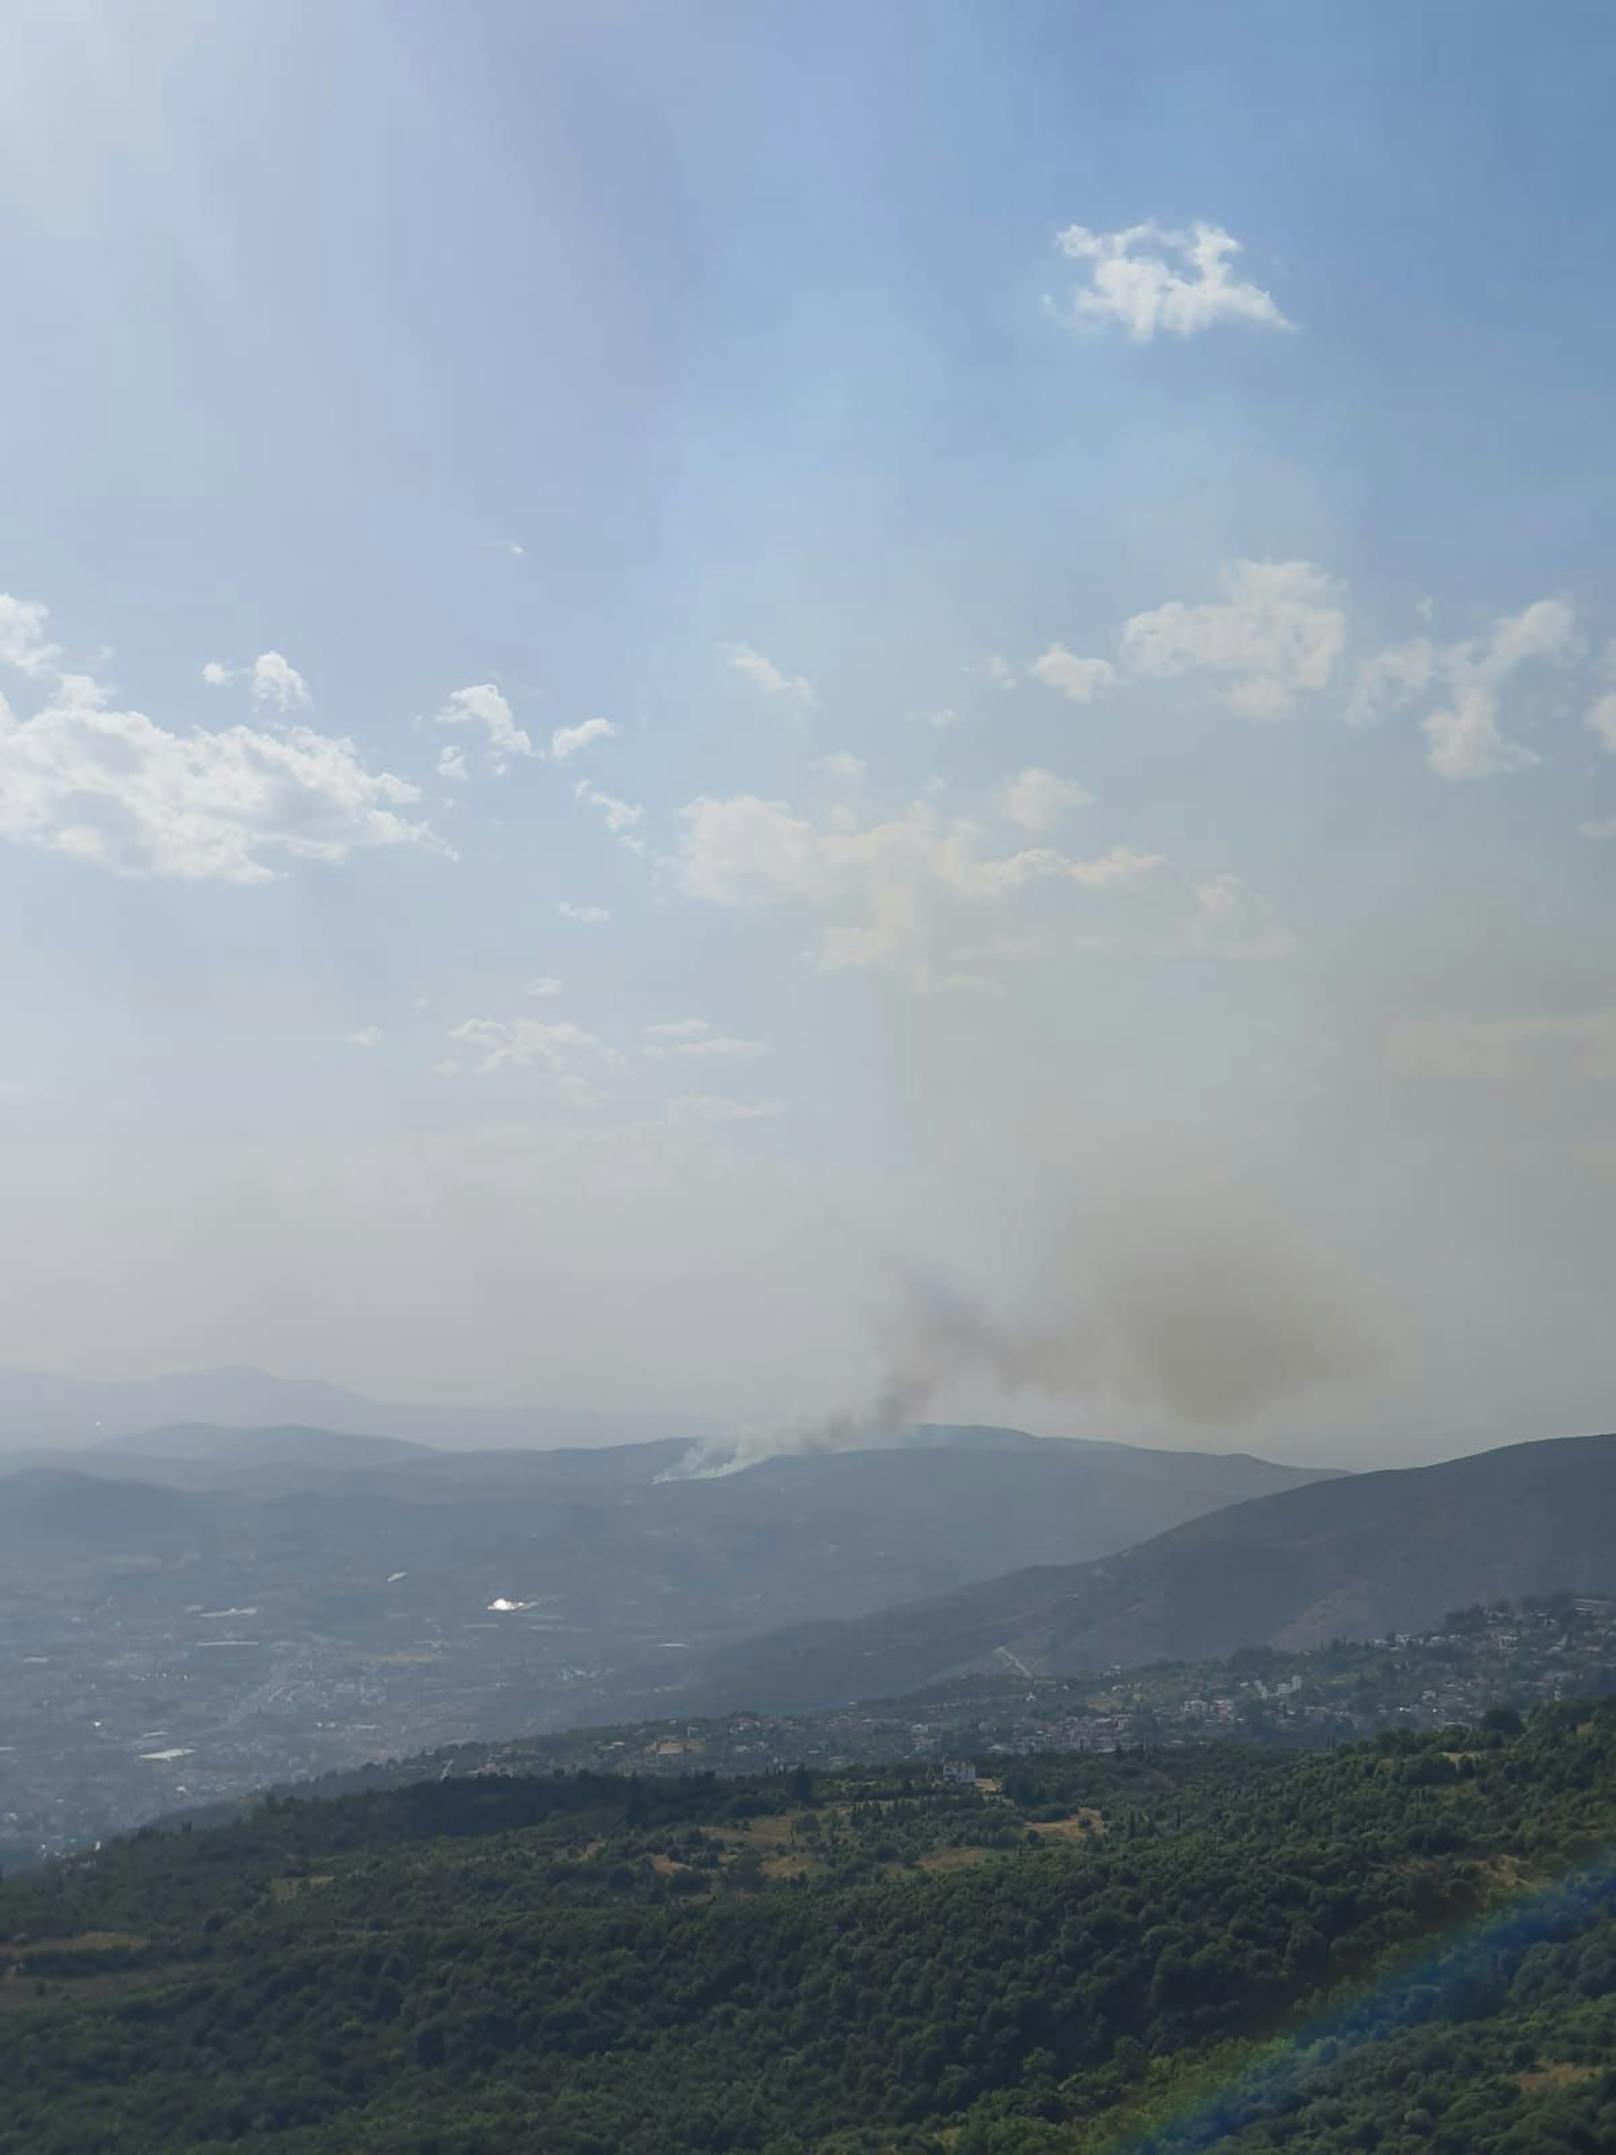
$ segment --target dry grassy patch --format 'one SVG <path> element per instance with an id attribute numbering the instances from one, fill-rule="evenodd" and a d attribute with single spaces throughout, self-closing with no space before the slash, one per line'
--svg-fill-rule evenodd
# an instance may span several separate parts
<path id="1" fill-rule="evenodd" d="M 288 1903 L 296 1900 L 302 1893 L 330 1885 L 333 1881 L 333 1874 L 307 1874 L 274 1879 L 270 1881 L 270 1893 L 277 1902 Z"/>
<path id="2" fill-rule="evenodd" d="M 1601 2069 L 1597 2066 L 1559 2061 L 1514 2076 L 1515 2084 L 1528 2093 L 1548 2093 L 1584 2082 L 1596 2077 Z"/>

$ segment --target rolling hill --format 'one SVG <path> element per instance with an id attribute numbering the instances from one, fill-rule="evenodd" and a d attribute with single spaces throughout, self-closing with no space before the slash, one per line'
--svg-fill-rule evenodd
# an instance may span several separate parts
<path id="1" fill-rule="evenodd" d="M 1616 1582 L 1616 1436 L 1601 1435 L 1512 1446 L 1431 1466 L 1345 1477 L 1279 1492 L 1210 1513 L 1116 1554 L 1085 1563 L 1022 1569 L 953 1593 L 842 1622 L 819 1624 L 715 1649 L 692 1668 L 687 1697 L 692 1710 L 795 1710 L 899 1694 L 971 1668 L 1008 1665 L 1037 1673 L 1065 1673 L 1159 1660 L 1214 1658 L 1251 1644 L 1287 1647 L 1433 1627 L 1449 1609 L 1483 1600 L 1562 1590 L 1609 1591 Z"/>
<path id="2" fill-rule="evenodd" d="M 262 1806 L 232 1823 L 151 1832 L 0 1883 L 0 2147 L 17 2155 L 476 2155 L 512 2148 L 554 2155 L 1073 2155 L 1102 2148 L 1142 2155 L 1591 2155 L 1616 2145 L 1616 1911 L 1609 1858 L 1578 1870 L 1616 1831 L 1616 1702 L 1547 1706 L 1523 1729 L 1425 1733 L 1297 1757 L 1214 1744 L 1114 1757 L 1038 1755 L 965 1787 L 923 1764 L 725 1777 L 490 1773 Z"/>
<path id="3" fill-rule="evenodd" d="M 190 1425 L 35 1459 L 0 1479 L 0 1623 L 11 1649 L 0 1669 L 7 1812 L 32 1822 L 18 1837 L 58 1846 L 93 1838 L 177 1803 L 459 1742 L 623 1718 L 670 1687 L 708 1650 L 759 1633 L 934 1596 L 1031 1562 L 1105 1554 L 1217 1504 L 1307 1480 L 1299 1471 L 1244 1458 L 1164 1457 L 997 1432 L 943 1433 L 881 1451 L 774 1458 L 728 1474 L 690 1472 L 707 1455 L 687 1440 L 551 1451 L 432 1451 L 385 1439 L 292 1426 L 245 1430 Z"/>
<path id="4" fill-rule="evenodd" d="M 297 1594 L 299 1579 L 419 1610 L 425 1602 L 479 1616 L 491 1594 L 544 1602 L 586 1640 L 591 1657 L 623 1633 L 709 1638 L 883 1606 L 982 1579 L 1023 1563 L 1099 1555 L 1256 1492 L 1306 1484 L 1308 1473 L 1239 1455 L 1156 1454 L 994 1430 L 924 1432 L 893 1449 L 781 1456 L 726 1475 L 681 1474 L 691 1448 L 675 1439 L 635 1446 L 538 1451 L 440 1452 L 396 1439 L 294 1426 L 244 1430 L 188 1423 L 54 1456 L 29 1454 L 27 1471 L 53 1488 L 52 1568 L 72 1553 L 74 1505 L 83 1505 L 88 1563 L 99 1562 L 113 1534 L 131 1559 L 157 1553 L 145 1543 L 148 1524 L 161 1519 L 164 1552 L 186 1517 L 208 1522 L 208 1545 L 230 1577 L 252 1577 L 255 1594 Z M 213 1496 L 205 1512 L 161 1501 L 181 1489 Z M 381 1592 L 393 1574 L 408 1569 L 407 1591 Z M 16 1503 L 27 1475 L 0 1479 Z"/>

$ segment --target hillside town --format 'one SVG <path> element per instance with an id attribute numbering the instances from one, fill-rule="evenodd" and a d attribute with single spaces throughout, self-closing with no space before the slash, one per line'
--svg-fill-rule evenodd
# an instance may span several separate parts
<path id="1" fill-rule="evenodd" d="M 1616 1694 L 1616 1597 L 1562 1596 L 1453 1611 L 1440 1631 L 1365 1642 L 1340 1641 L 1298 1653 L 1255 1647 L 1218 1662 L 1165 1664 L 1088 1676 L 1033 1678 L 1013 1669 L 964 1677 L 909 1697 L 798 1716 L 755 1713 L 579 1730 L 498 1744 L 451 1747 L 426 1759 L 378 1765 L 340 1784 L 390 1781 L 427 1770 L 444 1775 L 590 1769 L 640 1774 L 751 1773 L 802 1765 L 823 1769 L 910 1762 L 947 1780 L 961 1780 L 971 1764 L 1025 1755 L 1172 1747 L 1220 1739 L 1296 1748 L 1320 1748 L 1392 1728 L 1430 1729 L 1474 1725 L 1491 1711 Z"/>
<path id="2" fill-rule="evenodd" d="M 285 1786 L 286 1715 L 300 1709 L 307 1730 L 305 1778 L 314 1786 L 374 1785 L 422 1775 L 593 1769 L 657 1775 L 905 1763 L 940 1772 L 947 1763 L 1030 1754 L 1173 1746 L 1222 1738 L 1289 1747 L 1323 1747 L 1392 1726 L 1426 1729 L 1476 1723 L 1489 1709 L 1616 1692 L 1616 1597 L 1566 1596 L 1452 1612 L 1440 1631 L 1367 1642 L 1340 1641 L 1302 1652 L 1249 1648 L 1225 1660 L 1106 1670 L 1094 1676 L 1037 1678 L 1007 1664 L 906 1697 L 809 1714 L 735 1713 L 717 1718 L 617 1725 L 420 1749 L 373 1698 L 357 1696 L 346 1670 L 324 1685 L 313 1659 L 222 1715 L 203 1742 L 171 1743 L 159 1724 L 139 1731 L 133 1743 L 112 1742 L 99 1725 L 92 1669 L 85 1665 L 70 1727 L 42 1713 L 0 1719 L 0 1863 L 10 1866 L 69 1850 L 164 1815 L 237 1805 L 270 1785 Z M 72 1741 L 84 1771 L 63 1779 L 59 1746 Z"/>

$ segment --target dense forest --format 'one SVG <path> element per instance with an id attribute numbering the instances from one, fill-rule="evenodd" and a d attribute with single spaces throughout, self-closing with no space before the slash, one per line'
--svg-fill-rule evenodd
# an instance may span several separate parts
<path id="1" fill-rule="evenodd" d="M 1406 1733 L 1300 1758 L 1224 1745 L 1008 1762 L 974 1782 L 926 1768 L 744 1779 L 486 1775 L 316 1802 L 274 1798 L 237 1825 L 143 1834 L 0 1886 L 0 2150 L 39 2155 L 208 2149 L 481 2155 L 528 2147 L 569 2155 L 744 2149 L 762 2155 L 1189 2155 L 1202 2148 L 1291 2155 L 1535 2155 L 1616 2147 L 1616 1702 L 1418 1736 Z"/>

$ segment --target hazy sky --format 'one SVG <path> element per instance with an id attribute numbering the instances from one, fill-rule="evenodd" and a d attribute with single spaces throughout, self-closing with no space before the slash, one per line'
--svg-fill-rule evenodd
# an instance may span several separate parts
<path id="1" fill-rule="evenodd" d="M 12 0 L 0 34 L 0 1361 L 102 1375 L 244 1360 L 402 1395 L 535 1399 L 766 1427 L 861 1405 L 884 1378 L 932 1412 L 1004 1412 L 1048 1429 L 1369 1461 L 1610 1425 L 1616 806 L 1611 86 L 1616 20 L 1591 7 L 1195 5 L 586 5 Z"/>

